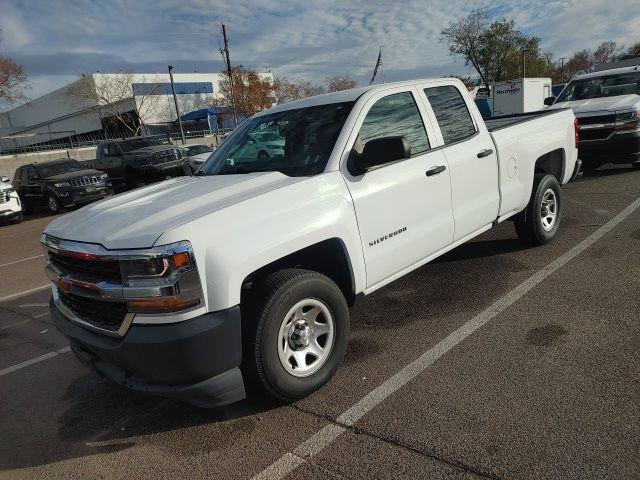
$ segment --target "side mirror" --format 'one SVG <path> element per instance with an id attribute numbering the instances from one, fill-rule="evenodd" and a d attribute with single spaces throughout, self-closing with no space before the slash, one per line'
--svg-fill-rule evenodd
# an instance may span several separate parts
<path id="1" fill-rule="evenodd" d="M 7 183 L 11 182 L 10 181 L 9 177 L 5 176 L 1 176 L 0 178 L 0 182 Z"/>
<path id="2" fill-rule="evenodd" d="M 390 136 L 371 140 L 367 142 L 361 155 L 352 155 L 349 160 L 348 168 L 352 175 L 360 175 L 374 167 L 411 157 L 411 144 L 405 136 Z"/>
<path id="3" fill-rule="evenodd" d="M 548 106 L 553 105 L 554 101 L 555 103 L 556 98 L 555 96 L 551 96 L 546 98 L 545 98 L 543 103 Z"/>

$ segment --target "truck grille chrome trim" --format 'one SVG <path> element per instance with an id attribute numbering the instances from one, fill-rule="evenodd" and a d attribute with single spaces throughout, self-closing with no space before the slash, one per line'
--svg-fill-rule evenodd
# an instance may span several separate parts
<path id="1" fill-rule="evenodd" d="M 111 330 L 98 326 L 90 321 L 84 319 L 79 316 L 72 310 L 64 304 L 60 297 L 56 299 L 54 296 L 54 304 L 59 311 L 69 320 L 80 325 L 89 330 L 112 337 L 120 337 L 124 336 L 132 324 L 135 314 L 131 313 L 126 313 L 120 325 L 120 327 L 116 330 Z"/>
<path id="2" fill-rule="evenodd" d="M 70 181 L 71 185 L 77 187 L 81 187 L 94 185 L 102 183 L 101 177 L 93 175 L 95 176 L 86 176 L 81 178 L 75 179 Z"/>

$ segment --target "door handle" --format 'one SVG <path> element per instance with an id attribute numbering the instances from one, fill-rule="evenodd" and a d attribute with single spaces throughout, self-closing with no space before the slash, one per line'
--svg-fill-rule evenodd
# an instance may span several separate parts
<path id="1" fill-rule="evenodd" d="M 478 159 L 479 158 L 482 158 L 490 155 L 494 152 L 493 151 L 492 149 L 485 149 L 481 151 L 477 154 Z"/>
<path id="2" fill-rule="evenodd" d="M 446 167 L 443 165 L 439 166 L 437 166 L 433 167 L 426 171 L 426 176 L 431 176 L 436 175 L 446 170 Z"/>

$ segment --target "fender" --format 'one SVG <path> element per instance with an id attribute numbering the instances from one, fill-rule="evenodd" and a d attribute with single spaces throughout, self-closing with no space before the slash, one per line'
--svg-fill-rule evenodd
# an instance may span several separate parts
<path id="1" fill-rule="evenodd" d="M 303 249 L 331 239 L 339 239 L 344 248 L 345 255 L 350 265 L 354 294 L 362 292 L 366 284 L 366 277 L 363 254 L 354 210 L 350 195 L 339 172 L 327 172 L 283 187 L 252 198 L 204 216 L 188 224 L 189 229 L 188 236 L 193 245 L 209 312 L 239 305 L 243 281 L 252 273 L 267 265 Z M 184 228 L 177 228 L 162 234 L 156 243 L 161 244 L 182 240 L 186 233 Z"/>

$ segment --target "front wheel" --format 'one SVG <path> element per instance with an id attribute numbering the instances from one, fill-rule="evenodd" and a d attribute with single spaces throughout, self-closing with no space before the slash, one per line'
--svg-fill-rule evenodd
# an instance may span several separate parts
<path id="1" fill-rule="evenodd" d="M 61 207 L 59 199 L 52 193 L 48 193 L 47 196 L 46 201 L 48 210 L 52 213 L 57 213 L 61 211 Z"/>
<path id="2" fill-rule="evenodd" d="M 560 185 L 552 174 L 535 174 L 532 194 L 529 203 L 521 216 L 515 220 L 514 225 L 519 238 L 528 243 L 538 246 L 546 244 L 553 240 L 559 229 L 563 211 L 563 203 Z"/>
<path id="3" fill-rule="evenodd" d="M 297 269 L 290 269 L 276 272 L 257 284 L 256 292 L 247 296 L 243 306 L 243 328 L 246 333 L 243 366 L 246 374 L 257 381 L 250 384 L 259 386 L 261 390 L 281 401 L 292 401 L 305 397 L 326 384 L 338 368 L 345 354 L 349 331 L 349 312 L 343 293 L 332 280 L 320 273 Z"/>

